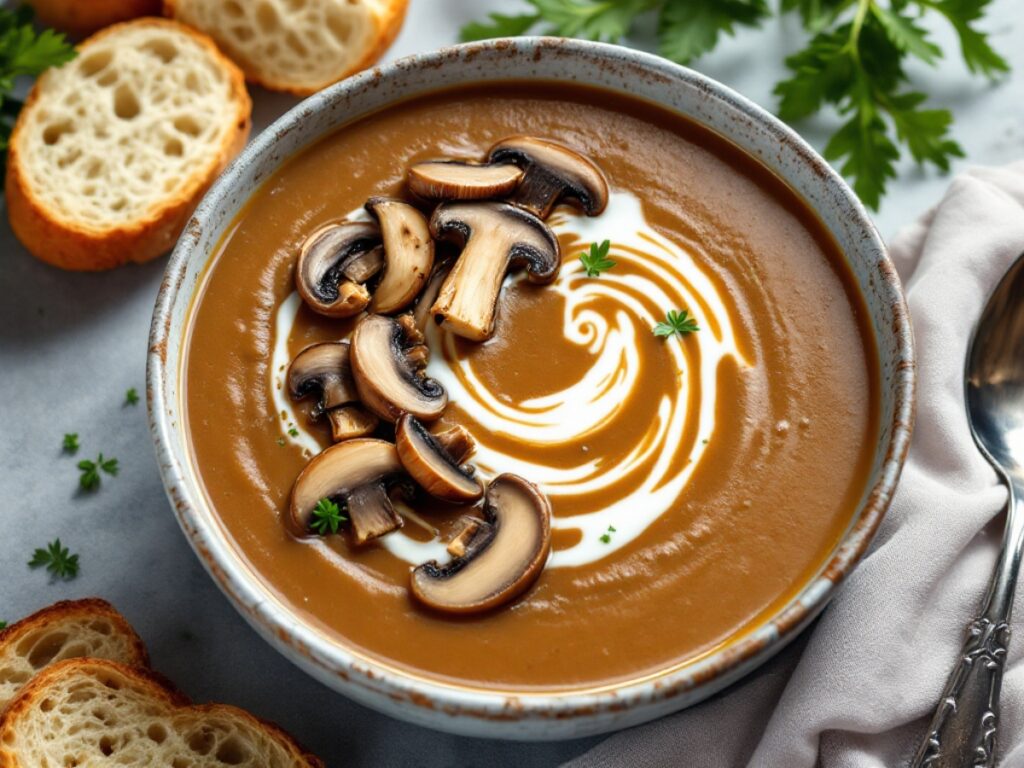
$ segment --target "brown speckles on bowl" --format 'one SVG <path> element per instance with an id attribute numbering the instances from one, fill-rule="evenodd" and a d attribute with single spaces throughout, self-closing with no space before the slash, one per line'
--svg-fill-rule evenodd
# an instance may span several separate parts
<path id="1" fill-rule="evenodd" d="M 725 87 L 663 59 L 615 46 L 551 38 L 521 38 L 463 45 L 408 58 L 360 74 L 306 100 L 253 140 L 204 198 L 174 251 L 156 304 L 150 338 L 147 377 L 150 425 L 165 487 L 182 528 L 205 567 L 246 620 L 272 645 L 310 674 L 361 703 L 415 723 L 469 735 L 526 739 L 566 738 L 609 731 L 644 722 L 700 701 L 751 670 L 785 645 L 818 614 L 870 544 L 891 499 L 909 446 L 914 413 L 914 362 L 910 322 L 896 272 L 870 219 L 847 185 L 802 139 L 766 112 Z M 707 656 L 649 678 L 589 691 L 560 693 L 502 692 L 475 690 L 423 679 L 380 663 L 338 642 L 280 601 L 235 553 L 196 480 L 182 423 L 181 362 L 190 303 L 220 238 L 259 181 L 272 175 L 282 162 L 345 123 L 419 93 L 482 80 L 573 80 L 650 100 L 706 125 L 761 160 L 806 199 L 841 246 L 865 298 L 879 353 L 883 419 L 869 487 L 858 515 L 822 570 L 789 604 L 757 628 Z"/>

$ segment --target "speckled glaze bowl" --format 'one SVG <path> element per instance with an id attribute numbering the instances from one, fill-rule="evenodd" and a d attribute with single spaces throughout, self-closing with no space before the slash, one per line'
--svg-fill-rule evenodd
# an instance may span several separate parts
<path id="1" fill-rule="evenodd" d="M 181 526 L 204 566 L 247 621 L 282 654 L 325 684 L 363 704 L 417 724 L 466 735 L 531 740 L 570 738 L 610 731 L 642 723 L 696 703 L 753 670 L 798 634 L 822 609 L 868 547 L 893 494 L 909 444 L 914 405 L 914 367 L 911 328 L 901 287 L 880 237 L 858 199 L 831 167 L 788 127 L 745 98 L 698 73 L 647 54 L 611 45 L 546 38 L 522 38 L 459 46 L 404 59 L 350 78 L 304 101 L 259 135 L 227 170 L 202 201 L 171 257 L 155 308 L 149 348 L 147 382 L 151 429 L 166 490 Z M 822 571 L 777 615 L 716 653 L 650 681 L 619 684 L 596 693 L 535 694 L 480 691 L 422 679 L 354 654 L 342 643 L 315 629 L 275 598 L 271 589 L 239 559 L 207 501 L 193 467 L 184 419 L 182 364 L 187 322 L 195 294 L 218 243 L 253 190 L 293 155 L 353 120 L 404 99 L 449 86 L 504 80 L 571 80 L 652 101 L 713 129 L 773 170 L 809 203 L 841 246 L 867 301 L 880 357 L 882 421 L 871 477 L 858 513 Z"/>

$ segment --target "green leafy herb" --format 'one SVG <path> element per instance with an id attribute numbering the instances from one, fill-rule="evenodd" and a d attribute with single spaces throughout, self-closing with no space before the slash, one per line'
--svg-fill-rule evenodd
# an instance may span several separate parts
<path id="1" fill-rule="evenodd" d="M 299 431 L 293 426 L 288 428 L 288 434 L 292 437 L 298 437 L 299 435 Z"/>
<path id="2" fill-rule="evenodd" d="M 0 174 L 5 166 L 7 142 L 22 102 L 10 95 L 19 76 L 34 76 L 51 66 L 58 66 L 75 57 L 75 49 L 65 39 L 63 35 L 48 29 L 37 32 L 31 23 L 32 13 L 30 8 L 23 6 L 15 10 L 0 7 Z"/>
<path id="3" fill-rule="evenodd" d="M 580 254 L 579 259 L 583 266 L 588 277 L 597 277 L 603 272 L 615 266 L 617 262 L 607 257 L 611 246 L 609 239 L 599 243 L 592 243 L 589 249 L 589 253 L 583 252 Z"/>
<path id="4" fill-rule="evenodd" d="M 4 630 L 7 626 L 7 622 L 2 620 L 0 620 L 0 630 Z"/>
<path id="5" fill-rule="evenodd" d="M 59 538 L 47 545 L 46 549 L 40 548 L 36 549 L 32 558 L 27 564 L 32 568 L 44 567 L 57 578 L 72 579 L 78 575 L 79 567 L 79 556 L 75 554 L 70 554 L 69 549 L 62 546 Z"/>
<path id="6" fill-rule="evenodd" d="M 600 542 L 607 544 L 611 542 L 611 534 L 616 532 L 616 528 L 613 526 L 609 526 L 606 532 L 600 536 Z"/>
<path id="7" fill-rule="evenodd" d="M 920 21 L 929 13 L 945 18 L 957 35 L 963 60 L 969 72 L 993 79 L 1009 71 L 1008 63 L 991 45 L 980 25 L 992 0 L 781 0 L 779 14 L 796 13 L 812 37 L 803 48 L 785 59 L 791 75 L 776 86 L 780 116 L 791 123 L 811 117 L 828 105 L 838 109 L 842 121 L 823 151 L 826 157 L 838 165 L 866 204 L 877 209 L 904 146 L 916 162 L 948 171 L 951 159 L 964 156 L 960 145 L 951 136 L 952 114 L 946 109 L 927 107 L 928 95 L 910 86 L 904 63 L 912 57 L 932 67 L 944 54 Z M 616 41 L 635 28 L 639 19 L 647 12 L 657 13 L 658 50 L 661 55 L 684 64 L 714 49 L 724 35 L 733 35 L 739 26 L 758 27 L 773 15 L 766 0 L 525 0 L 528 9 L 517 15 L 492 14 L 488 22 L 470 24 L 461 31 L 464 40 L 540 32 L 587 39 Z"/>
<path id="8" fill-rule="evenodd" d="M 325 498 L 318 501 L 312 512 L 312 519 L 310 526 L 313 531 L 321 535 L 337 533 L 341 523 L 347 521 L 347 517 L 342 514 L 337 504 L 329 499 Z"/>
<path id="9" fill-rule="evenodd" d="M 82 489 L 88 491 L 94 491 L 101 485 L 100 471 L 112 476 L 117 475 L 119 467 L 117 458 L 105 459 L 101 452 L 96 461 L 84 460 L 80 461 L 77 466 L 81 472 L 79 484 Z"/>
<path id="10" fill-rule="evenodd" d="M 689 315 L 688 309 L 680 310 L 669 310 L 666 316 L 666 320 L 655 325 L 653 329 L 654 335 L 660 337 L 670 337 L 674 335 L 683 336 L 700 330 L 698 325 L 696 319 Z"/>
<path id="11" fill-rule="evenodd" d="M 139 400 L 139 396 L 136 389 L 134 387 L 127 389 L 125 396 L 125 400 L 124 404 L 127 406 L 133 406 L 138 404 Z"/>
<path id="12" fill-rule="evenodd" d="M 63 438 L 62 447 L 63 451 L 67 453 L 73 454 L 77 452 L 79 448 L 79 437 L 77 433 L 66 433 Z"/>

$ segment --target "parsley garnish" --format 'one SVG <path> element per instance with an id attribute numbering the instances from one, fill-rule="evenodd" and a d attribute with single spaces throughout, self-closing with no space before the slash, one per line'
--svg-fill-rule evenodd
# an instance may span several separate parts
<path id="1" fill-rule="evenodd" d="M 952 158 L 964 156 L 961 147 L 950 136 L 952 116 L 948 109 L 925 108 L 928 94 L 909 86 L 905 63 L 913 57 L 932 67 L 943 54 L 919 20 L 933 13 L 949 22 L 958 37 L 962 57 L 969 72 L 991 78 L 1009 71 L 1008 62 L 991 47 L 986 33 L 978 29 L 992 0 L 781 0 L 779 14 L 797 13 L 811 37 L 803 49 L 785 59 L 792 76 L 777 85 L 780 117 L 793 122 L 815 115 L 827 105 L 837 108 L 844 121 L 823 150 L 826 157 L 838 165 L 866 204 L 877 209 L 889 179 L 894 178 L 901 143 L 919 164 L 930 163 L 946 171 Z M 534 32 L 615 42 L 630 32 L 647 11 L 657 12 L 659 54 L 684 64 L 714 49 L 723 35 L 733 35 L 737 26 L 757 27 L 774 15 L 767 0 L 527 0 L 530 9 L 517 15 L 491 14 L 487 22 L 469 24 L 461 30 L 462 40 L 521 35 Z"/>
<path id="2" fill-rule="evenodd" d="M 79 448 L 78 435 L 77 433 L 66 433 L 63 438 L 62 447 L 63 451 L 67 453 L 73 454 L 77 452 Z"/>
<path id="3" fill-rule="evenodd" d="M 127 406 L 133 406 L 138 404 L 139 400 L 139 396 L 135 388 L 134 387 L 127 389 L 125 396 L 125 400 L 124 404 Z"/>
<path id="4" fill-rule="evenodd" d="M 39 548 L 35 550 L 32 558 L 28 563 L 29 567 L 34 568 L 45 566 L 47 570 L 57 578 L 70 579 L 78 576 L 79 566 L 79 556 L 75 554 L 70 554 L 69 549 L 62 546 L 59 538 L 47 545 L 45 549 Z"/>
<path id="5" fill-rule="evenodd" d="M 288 429 L 288 434 L 292 437 L 298 437 L 299 435 L 299 431 L 293 426 Z"/>
<path id="6" fill-rule="evenodd" d="M 73 46 L 66 41 L 63 35 L 49 29 L 37 33 L 31 23 L 32 13 L 30 8 L 23 6 L 15 10 L 0 8 L 0 175 L 5 167 L 7 141 L 22 103 L 11 95 L 16 77 L 24 75 L 37 75 L 50 66 L 59 66 L 76 56 Z"/>
<path id="7" fill-rule="evenodd" d="M 347 521 L 347 517 L 342 514 L 337 504 L 329 499 L 325 498 L 318 501 L 312 512 L 312 520 L 309 526 L 313 531 L 321 535 L 337 533 L 341 523 Z"/>
<path id="8" fill-rule="evenodd" d="M 106 459 L 101 452 L 96 461 L 84 460 L 80 461 L 77 466 L 81 473 L 79 481 L 80 487 L 87 491 L 93 491 L 101 485 L 101 470 L 107 474 L 113 476 L 117 475 L 119 467 L 117 458 Z"/>
<path id="9" fill-rule="evenodd" d="M 613 526 L 609 526 L 606 532 L 600 536 L 600 542 L 607 544 L 611 542 L 611 534 L 616 532 L 616 528 Z"/>
<path id="10" fill-rule="evenodd" d="M 7 621 L 0 620 L 0 630 L 6 629 L 7 625 Z"/>
<path id="11" fill-rule="evenodd" d="M 589 253 L 583 251 L 579 257 L 588 277 L 597 277 L 603 272 L 615 266 L 617 262 L 611 259 L 607 258 L 610 248 L 610 240 L 605 240 L 599 244 L 593 242 L 590 246 Z"/>
<path id="12" fill-rule="evenodd" d="M 675 335 L 683 336 L 700 330 L 696 320 L 689 314 L 688 310 L 684 309 L 679 311 L 673 310 L 667 311 L 666 320 L 655 325 L 653 329 L 654 335 L 660 337 L 669 337 Z"/>

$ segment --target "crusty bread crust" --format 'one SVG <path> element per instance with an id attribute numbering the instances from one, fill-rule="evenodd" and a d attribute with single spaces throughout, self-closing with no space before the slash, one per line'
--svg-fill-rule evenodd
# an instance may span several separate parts
<path id="1" fill-rule="evenodd" d="M 315 84 L 302 84 L 274 76 L 260 68 L 258 61 L 249 62 L 239 55 L 232 55 L 228 41 L 220 36 L 216 30 L 208 29 L 202 30 L 214 38 L 244 71 L 248 81 L 274 91 L 290 93 L 297 96 L 308 96 L 334 83 L 368 68 L 378 61 L 394 41 L 402 28 L 410 0 L 360 0 L 374 7 L 374 22 L 376 26 L 372 42 L 361 56 L 344 69 Z M 181 18 L 179 7 L 182 0 L 163 0 L 163 11 L 165 16 L 189 23 L 187 19 Z M 220 0 L 206 0 L 214 3 Z"/>
<path id="2" fill-rule="evenodd" d="M 35 9 L 37 19 L 42 24 L 66 32 L 75 38 L 87 35 L 113 24 L 144 16 L 155 16 L 161 13 L 161 0 L 29 0 L 29 4 Z"/>
<path id="3" fill-rule="evenodd" d="M 234 115 L 231 130 L 225 132 L 222 145 L 216 149 L 214 160 L 203 167 L 191 169 L 189 178 L 143 218 L 120 225 L 98 227 L 68 218 L 51 209 L 33 190 L 25 172 L 21 143 L 28 116 L 38 105 L 45 103 L 48 73 L 44 74 L 34 86 L 11 135 L 5 187 L 10 224 L 17 237 L 34 256 L 63 269 L 89 271 L 109 269 L 131 261 L 144 262 L 167 252 L 174 244 L 199 200 L 223 169 L 245 145 L 251 126 L 251 101 L 245 86 L 243 73 L 223 55 L 209 37 L 176 22 L 158 18 L 147 18 L 115 25 L 84 41 L 78 48 L 81 54 L 92 44 L 129 28 L 161 27 L 171 32 L 187 35 L 200 45 L 228 78 Z"/>
<path id="4" fill-rule="evenodd" d="M 324 768 L 322 761 L 304 749 L 281 728 L 235 707 L 220 704 L 192 705 L 186 696 L 166 687 L 162 679 L 147 669 L 130 667 L 109 660 L 87 659 L 73 659 L 55 664 L 41 672 L 25 687 L 0 716 L 0 768 L 38 768 L 20 761 L 15 745 L 17 741 L 19 723 L 38 707 L 59 685 L 70 681 L 91 679 L 113 683 L 112 691 L 125 688 L 144 694 L 150 701 L 152 710 L 164 709 L 167 715 L 181 715 L 199 721 L 207 717 L 229 720 L 249 729 L 260 732 L 280 746 L 296 768 Z M 112 758 L 110 765 L 121 764 Z"/>

